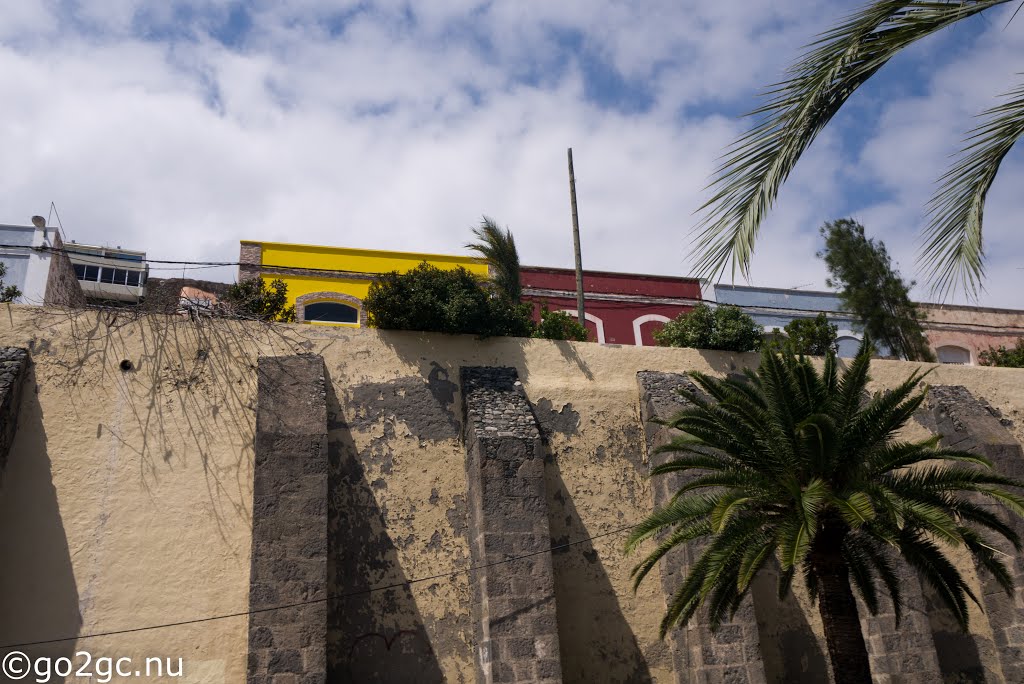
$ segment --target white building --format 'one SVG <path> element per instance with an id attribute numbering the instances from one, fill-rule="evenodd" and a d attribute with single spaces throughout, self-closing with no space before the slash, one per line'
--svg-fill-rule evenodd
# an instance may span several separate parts
<path id="1" fill-rule="evenodd" d="M 64 246 L 74 268 L 77 279 L 86 297 L 93 300 L 109 300 L 138 303 L 145 295 L 149 268 L 146 262 L 146 253 L 140 251 L 81 244 L 73 241 Z"/>
<path id="2" fill-rule="evenodd" d="M 22 292 L 21 296 L 15 299 L 16 303 L 35 305 L 47 303 L 65 303 L 54 299 L 54 287 L 65 283 L 59 278 L 61 265 L 59 258 L 54 262 L 55 255 L 59 256 L 62 245 L 56 228 L 46 226 L 46 220 L 34 215 L 31 226 L 0 225 L 0 260 L 7 269 L 3 281 L 4 286 L 15 286 Z M 50 297 L 46 296 L 50 288 Z"/>

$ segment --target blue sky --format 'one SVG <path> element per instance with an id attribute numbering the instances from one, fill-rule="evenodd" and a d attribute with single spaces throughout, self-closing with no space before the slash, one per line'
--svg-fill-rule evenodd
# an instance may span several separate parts
<path id="1" fill-rule="evenodd" d="M 613 0 L 543 2 L 260 1 L 26 0 L 0 13 L 0 87 L 5 94 L 0 222 L 23 223 L 55 202 L 70 238 L 146 249 L 153 258 L 236 259 L 239 238 L 460 253 L 474 223 L 485 213 L 513 229 L 526 264 L 572 265 L 564 150 L 574 148 L 585 267 L 685 275 L 689 272 L 689 237 L 717 158 L 748 123 L 740 118 L 812 38 L 859 4 L 805 0 L 623 3 Z M 982 16 L 917 45 L 886 68 L 819 138 L 786 186 L 762 233 L 753 263 L 753 284 L 824 288 L 817 229 L 826 220 L 852 215 L 886 243 L 905 276 L 915 277 L 915 242 L 930 191 L 977 114 L 1016 84 L 1024 51 L 1021 18 L 1006 26 L 1012 6 Z M 981 304 L 1024 308 L 1017 284 L 1024 275 L 1024 242 L 1019 231 L 1021 159 L 1017 151 L 1009 157 L 986 208 L 987 289 Z M 231 271 L 207 273 L 228 280 Z"/>

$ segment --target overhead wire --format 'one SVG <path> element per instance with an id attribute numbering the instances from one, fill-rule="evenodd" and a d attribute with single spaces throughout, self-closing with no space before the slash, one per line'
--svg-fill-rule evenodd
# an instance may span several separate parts
<path id="1" fill-rule="evenodd" d="M 346 274 L 364 276 L 377 276 L 380 272 L 291 265 L 281 265 L 235 261 L 189 261 L 146 258 L 140 261 L 124 260 L 125 262 L 135 264 L 173 264 L 175 267 L 158 270 L 176 270 L 180 267 L 191 266 L 199 269 L 234 266 L 246 266 L 258 269 L 277 269 L 316 273 Z M 816 314 L 822 313 L 836 317 L 854 317 L 853 312 L 785 306 L 777 306 L 758 304 L 737 304 L 741 309 Z M 89 256 L 104 259 L 117 259 L 117 257 L 104 257 L 100 255 L 84 254 L 68 248 L 56 249 L 52 247 L 0 244 L 0 249 L 28 249 L 36 251 L 47 251 L 57 253 L 74 254 L 78 260 L 89 265 L 110 265 L 105 261 L 87 261 Z M 1009 330 L 1024 330 L 1024 325 L 998 325 L 972 322 L 954 324 L 959 326 L 971 328 Z M 717 305 L 730 304 L 726 302 L 716 302 L 709 300 L 699 300 L 703 302 Z M 623 309 L 630 304 L 626 302 L 609 302 L 608 304 L 624 304 Z M 940 325 L 947 325 L 941 322 L 934 322 Z M 690 299 L 681 297 L 677 299 Z"/>
<path id="2" fill-rule="evenodd" d="M 325 603 L 387 590 L 405 587 L 415 584 L 454 577 L 540 555 L 566 549 L 580 544 L 625 532 L 634 528 L 637 524 L 631 524 L 588 537 L 551 546 L 541 550 L 447 572 L 365 589 L 347 592 L 326 597 L 230 613 L 146 626 L 51 639 L 1 645 L 1 650 L 113 636 L 152 630 L 191 625 Z"/>

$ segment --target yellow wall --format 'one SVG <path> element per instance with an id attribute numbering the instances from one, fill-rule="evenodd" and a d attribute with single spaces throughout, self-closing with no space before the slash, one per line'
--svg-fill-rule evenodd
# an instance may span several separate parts
<path id="1" fill-rule="evenodd" d="M 269 267 L 323 269 L 369 274 L 380 274 L 394 271 L 405 272 L 414 268 L 424 261 L 439 268 L 452 269 L 461 266 L 473 273 L 486 277 L 488 273 L 487 261 L 470 257 L 451 255 L 343 248 L 285 243 L 243 241 L 243 244 L 260 245 L 262 252 L 261 266 Z M 290 303 L 294 305 L 297 297 L 314 292 L 337 292 L 364 300 L 371 282 L 362 278 L 340 278 L 325 274 L 311 273 L 307 275 L 265 273 L 263 277 L 268 281 L 279 278 L 287 284 Z M 326 297 L 318 301 L 327 301 Z"/>

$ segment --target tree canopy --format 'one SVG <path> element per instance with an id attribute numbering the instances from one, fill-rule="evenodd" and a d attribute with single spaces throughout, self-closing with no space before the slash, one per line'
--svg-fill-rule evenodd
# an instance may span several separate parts
<path id="1" fill-rule="evenodd" d="M 923 577 L 965 631 L 969 621 L 968 600 L 978 601 L 952 555 L 963 550 L 1013 598 L 1013 576 L 1007 563 L 1015 562 L 994 545 L 1002 537 L 1019 552 L 1022 542 L 1012 526 L 992 508 L 1001 506 L 1017 517 L 1024 514 L 1023 482 L 997 474 L 988 460 L 976 454 L 938 446 L 938 438 L 910 442 L 897 436 L 926 397 L 916 389 L 927 372 L 916 371 L 889 392 L 867 395 L 872 344 L 866 338 L 854 360 L 841 375 L 834 354 L 828 354 L 821 371 L 807 358 L 765 348 L 759 369 L 723 379 L 691 372 L 696 388 L 679 388 L 688 405 L 666 425 L 683 433 L 661 449 L 677 456 L 651 469 L 652 477 L 680 476 L 682 484 L 674 497 L 635 528 L 626 546 L 630 551 L 653 539 L 655 547 L 632 571 L 637 586 L 671 549 L 690 543 L 693 562 L 671 596 L 660 634 L 687 624 L 702 608 L 714 631 L 735 613 L 757 574 L 775 561 L 781 566 L 780 595 L 788 592 L 794 575 L 800 572 L 821 615 L 836 684 L 870 684 L 871 674 L 853 590 L 872 614 L 878 612 L 881 587 L 891 595 L 898 622 L 904 604 L 897 564 L 901 558 Z"/>
<path id="2" fill-rule="evenodd" d="M 5 285 L 2 278 L 6 277 L 7 269 L 6 265 L 0 262 L 0 302 L 11 302 L 15 299 L 21 296 L 22 293 L 19 288 L 13 285 Z"/>
<path id="3" fill-rule="evenodd" d="M 747 277 L 760 225 L 774 204 L 779 190 L 807 149 L 859 87 L 867 82 L 899 52 L 921 39 L 1011 0 L 873 0 L 816 39 L 788 70 L 783 80 L 767 89 L 768 101 L 749 115 L 755 118 L 755 124 L 729 148 L 712 184 L 712 196 L 702 208 L 703 217 L 697 229 L 698 249 L 697 276 L 716 277 L 730 265 Z M 982 220 L 986 197 L 1005 156 L 1024 133 L 1024 86 L 1009 91 L 1003 102 L 980 113 L 981 123 L 969 133 L 959 157 L 941 178 L 927 209 L 930 221 L 925 233 L 920 259 L 935 293 L 942 297 L 957 288 L 976 295 L 983 280 Z"/>
<path id="4" fill-rule="evenodd" d="M 522 294 L 519 257 L 514 238 L 509 229 L 502 230 L 493 219 L 483 216 L 480 226 L 471 229 L 478 242 L 467 243 L 467 248 L 480 254 L 487 260 L 492 271 L 492 277 L 495 287 L 512 302 L 519 302 Z"/>
<path id="5" fill-rule="evenodd" d="M 997 348 L 991 347 L 979 354 L 979 364 L 986 366 L 998 366 L 1005 367 L 1024 368 L 1024 338 L 1019 338 L 1015 346 L 1009 348 L 1002 346 Z"/>
<path id="6" fill-rule="evenodd" d="M 533 330 L 530 304 L 514 304 L 503 295 L 491 292 L 480 278 L 464 268 L 442 269 L 424 262 L 405 273 L 395 272 L 381 274 L 371 285 L 363 303 L 371 326 L 384 329 L 426 331 L 454 334 L 471 334 L 481 336 L 508 336 L 529 337 Z"/>
<path id="7" fill-rule="evenodd" d="M 827 285 L 840 290 L 840 297 L 845 308 L 861 320 L 868 335 L 882 344 L 895 356 L 915 361 L 935 361 L 922 327 L 923 314 L 909 296 L 909 290 L 913 283 L 907 284 L 893 268 L 884 243 L 867 238 L 863 226 L 852 219 L 841 219 L 826 224 L 819 230 L 825 239 L 824 249 L 819 255 L 825 262 L 830 274 Z"/>
<path id="8" fill-rule="evenodd" d="M 702 349 L 739 352 L 756 351 L 761 347 L 763 328 L 737 306 L 723 305 L 713 308 L 703 303 L 698 303 L 691 311 L 681 314 L 654 333 L 655 341 L 662 346 L 688 347 Z"/>
<path id="9" fill-rule="evenodd" d="M 288 304 L 287 285 L 282 279 L 274 279 L 268 284 L 261 276 L 243 280 L 230 286 L 223 298 L 234 314 L 263 321 L 295 322 L 295 307 Z"/>

